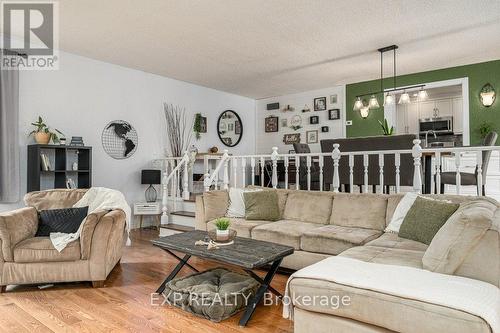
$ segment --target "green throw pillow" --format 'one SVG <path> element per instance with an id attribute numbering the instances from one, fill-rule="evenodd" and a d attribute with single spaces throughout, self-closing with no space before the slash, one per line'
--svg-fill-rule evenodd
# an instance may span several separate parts
<path id="1" fill-rule="evenodd" d="M 248 220 L 255 220 L 276 221 L 280 219 L 280 213 L 278 201 L 278 196 L 276 191 L 259 191 L 255 192 L 244 192 L 245 212 L 245 218 Z"/>
<path id="2" fill-rule="evenodd" d="M 414 240 L 429 245 L 435 235 L 453 213 L 458 209 L 459 205 L 442 201 L 425 199 L 418 197 L 417 198 L 407 214 L 402 223 L 398 235 L 403 238 Z"/>

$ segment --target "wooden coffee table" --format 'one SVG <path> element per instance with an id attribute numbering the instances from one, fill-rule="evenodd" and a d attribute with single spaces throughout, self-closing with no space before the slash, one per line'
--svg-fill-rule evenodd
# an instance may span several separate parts
<path id="1" fill-rule="evenodd" d="M 216 249 L 207 250 L 207 246 L 199 246 L 195 245 L 196 241 L 205 239 L 207 232 L 201 231 L 191 231 L 164 237 L 151 241 L 154 245 L 159 247 L 167 252 L 179 261 L 179 262 L 159 287 L 156 292 L 162 294 L 167 283 L 173 279 L 185 265 L 197 272 L 199 271 L 188 263 L 191 256 L 212 260 L 241 267 L 244 271 L 258 281 L 261 285 L 254 296 L 249 302 L 239 322 L 239 326 L 245 326 L 251 317 L 257 305 L 263 297 L 266 291 L 270 291 L 279 297 L 283 296 L 271 286 L 271 282 L 282 260 L 286 256 L 291 255 L 294 251 L 293 247 L 262 241 L 247 238 L 237 237 L 232 245 L 221 246 Z M 252 271 L 256 269 L 261 268 L 269 264 L 272 264 L 266 275 L 263 279 Z M 185 253 L 183 259 L 171 251 Z"/>

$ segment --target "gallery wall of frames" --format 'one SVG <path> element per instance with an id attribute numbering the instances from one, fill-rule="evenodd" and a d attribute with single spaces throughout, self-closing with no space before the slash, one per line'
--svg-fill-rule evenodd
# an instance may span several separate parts
<path id="1" fill-rule="evenodd" d="M 294 94 L 268 98 L 257 101 L 256 111 L 256 153 L 263 153 L 270 152 L 272 147 L 277 146 L 280 152 L 293 152 L 293 142 L 309 143 L 312 152 L 320 152 L 320 140 L 324 139 L 345 137 L 345 129 L 344 86 L 336 86 L 328 88 Z"/>

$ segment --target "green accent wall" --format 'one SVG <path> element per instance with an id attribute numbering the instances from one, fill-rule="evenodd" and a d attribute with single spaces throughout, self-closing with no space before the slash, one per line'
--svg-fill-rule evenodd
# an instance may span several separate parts
<path id="1" fill-rule="evenodd" d="M 471 145 L 477 145 L 481 143 L 481 139 L 477 128 L 484 122 L 492 123 L 495 130 L 500 131 L 500 60 L 496 60 L 487 62 L 424 72 L 400 76 L 397 77 L 397 86 L 404 86 L 468 77 L 469 81 L 469 109 L 470 141 Z M 347 120 L 352 120 L 352 125 L 347 127 L 347 137 L 355 137 L 364 136 L 381 135 L 382 131 L 378 122 L 384 118 L 383 106 L 375 110 L 370 110 L 369 116 L 365 119 L 361 118 L 359 111 L 353 111 L 353 107 L 355 96 L 380 90 L 380 80 L 373 80 L 346 85 L 346 116 Z M 494 88 L 496 92 L 496 99 L 493 105 L 487 108 L 480 103 L 479 92 L 485 83 L 490 83 Z M 388 78 L 384 80 L 384 89 L 391 88 L 393 83 L 392 78 Z M 383 101 L 381 93 L 378 97 L 380 103 Z M 369 96 L 363 98 L 368 100 Z"/>

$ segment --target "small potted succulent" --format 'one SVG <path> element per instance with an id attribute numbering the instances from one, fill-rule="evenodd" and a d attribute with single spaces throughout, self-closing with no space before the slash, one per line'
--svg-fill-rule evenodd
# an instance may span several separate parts
<path id="1" fill-rule="evenodd" d="M 35 140 L 38 144 L 48 144 L 52 138 L 53 143 L 60 143 L 60 140 L 58 134 L 64 137 L 63 133 L 57 129 L 52 130 L 48 127 L 40 116 L 39 116 L 37 121 L 30 124 L 36 127 L 35 129 L 29 133 L 30 136 L 33 135 Z"/>
<path id="2" fill-rule="evenodd" d="M 230 234 L 229 232 L 230 220 L 227 218 L 220 218 L 215 221 L 216 230 L 216 234 L 217 240 L 219 240 L 223 241 L 229 239 Z"/>

